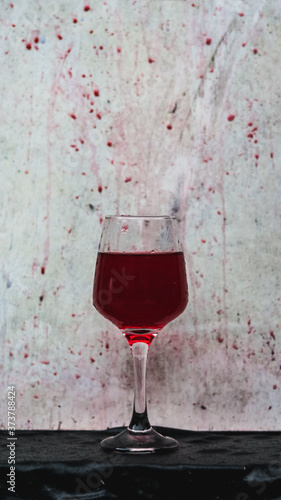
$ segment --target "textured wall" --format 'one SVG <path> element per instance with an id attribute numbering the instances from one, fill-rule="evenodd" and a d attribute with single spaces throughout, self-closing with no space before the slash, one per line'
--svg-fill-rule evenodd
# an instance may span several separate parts
<path id="1" fill-rule="evenodd" d="M 183 315 L 165 328 L 151 346 L 148 365 L 148 399 L 151 424 L 197 429 L 280 429 L 281 360 L 280 325 L 281 178 L 280 57 L 281 5 L 273 0 L 194 0 L 99 0 L 79 1 L 1 0 L 0 27 L 0 74 L 1 304 L 1 393 L 5 396 L 9 383 L 17 387 L 17 428 L 87 429 L 128 424 L 131 415 L 133 376 L 129 347 L 119 331 L 95 311 L 91 304 L 92 282 L 102 220 L 107 213 L 172 214 L 178 216 L 185 247 L 191 301 Z M 2 397 L 0 425 L 7 427 L 6 398 Z"/>

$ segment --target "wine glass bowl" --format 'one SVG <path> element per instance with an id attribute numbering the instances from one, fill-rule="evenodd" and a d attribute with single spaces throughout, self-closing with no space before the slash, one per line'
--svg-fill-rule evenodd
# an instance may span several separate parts
<path id="1" fill-rule="evenodd" d="M 188 290 L 183 252 L 178 233 L 178 223 L 175 217 L 164 216 L 148 217 L 126 216 L 110 216 L 105 218 L 97 257 L 93 293 L 93 303 L 98 312 L 120 329 L 130 345 L 133 357 L 135 386 L 133 415 L 129 427 L 116 436 L 105 439 L 101 444 L 103 448 L 136 453 L 163 451 L 177 448 L 178 444 L 174 439 L 160 435 L 150 425 L 147 413 L 145 384 L 147 352 L 152 341 L 163 327 L 182 313 L 188 302 Z"/>

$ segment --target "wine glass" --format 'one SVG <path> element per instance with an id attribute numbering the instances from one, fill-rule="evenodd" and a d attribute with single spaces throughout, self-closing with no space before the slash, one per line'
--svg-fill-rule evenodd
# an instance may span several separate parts
<path id="1" fill-rule="evenodd" d="M 149 347 L 152 341 L 163 327 L 182 313 L 188 302 L 188 289 L 183 251 L 179 236 L 177 218 L 166 216 L 107 216 L 104 221 L 96 265 L 93 293 L 93 304 L 98 311 L 120 329 L 130 345 L 134 367 L 134 401 L 132 417 L 129 426 L 117 435 L 106 438 L 101 443 L 102 449 L 115 450 L 131 453 L 146 453 L 172 450 L 178 448 L 178 443 L 175 439 L 161 435 L 152 428 L 148 419 L 146 399 L 146 364 Z"/>

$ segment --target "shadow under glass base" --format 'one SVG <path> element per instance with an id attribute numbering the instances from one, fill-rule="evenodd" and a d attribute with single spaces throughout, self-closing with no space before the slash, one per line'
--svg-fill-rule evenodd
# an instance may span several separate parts
<path id="1" fill-rule="evenodd" d="M 151 427 L 149 429 L 142 431 L 135 431 L 128 428 L 117 435 L 104 439 L 101 443 L 102 448 L 109 451 L 113 450 L 126 453 L 161 453 L 176 450 L 178 447 L 178 443 L 175 439 L 161 435 Z"/>

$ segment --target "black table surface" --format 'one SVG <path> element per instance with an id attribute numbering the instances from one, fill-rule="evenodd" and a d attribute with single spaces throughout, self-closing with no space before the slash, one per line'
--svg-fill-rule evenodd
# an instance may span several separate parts
<path id="1" fill-rule="evenodd" d="M 179 442 L 179 448 L 172 452 L 161 454 L 127 454 L 104 451 L 100 446 L 100 442 L 103 438 L 120 432 L 124 428 L 116 428 L 103 431 L 16 431 L 14 441 L 10 439 L 7 431 L 0 431 L 0 499 L 42 500 L 93 499 L 153 499 L 230 500 L 281 500 L 281 432 L 215 432 L 193 431 L 155 427 L 160 433 L 176 438 Z M 9 458 L 15 458 L 15 493 L 8 490 L 10 469 Z M 14 456 L 7 445 L 14 443 Z"/>

